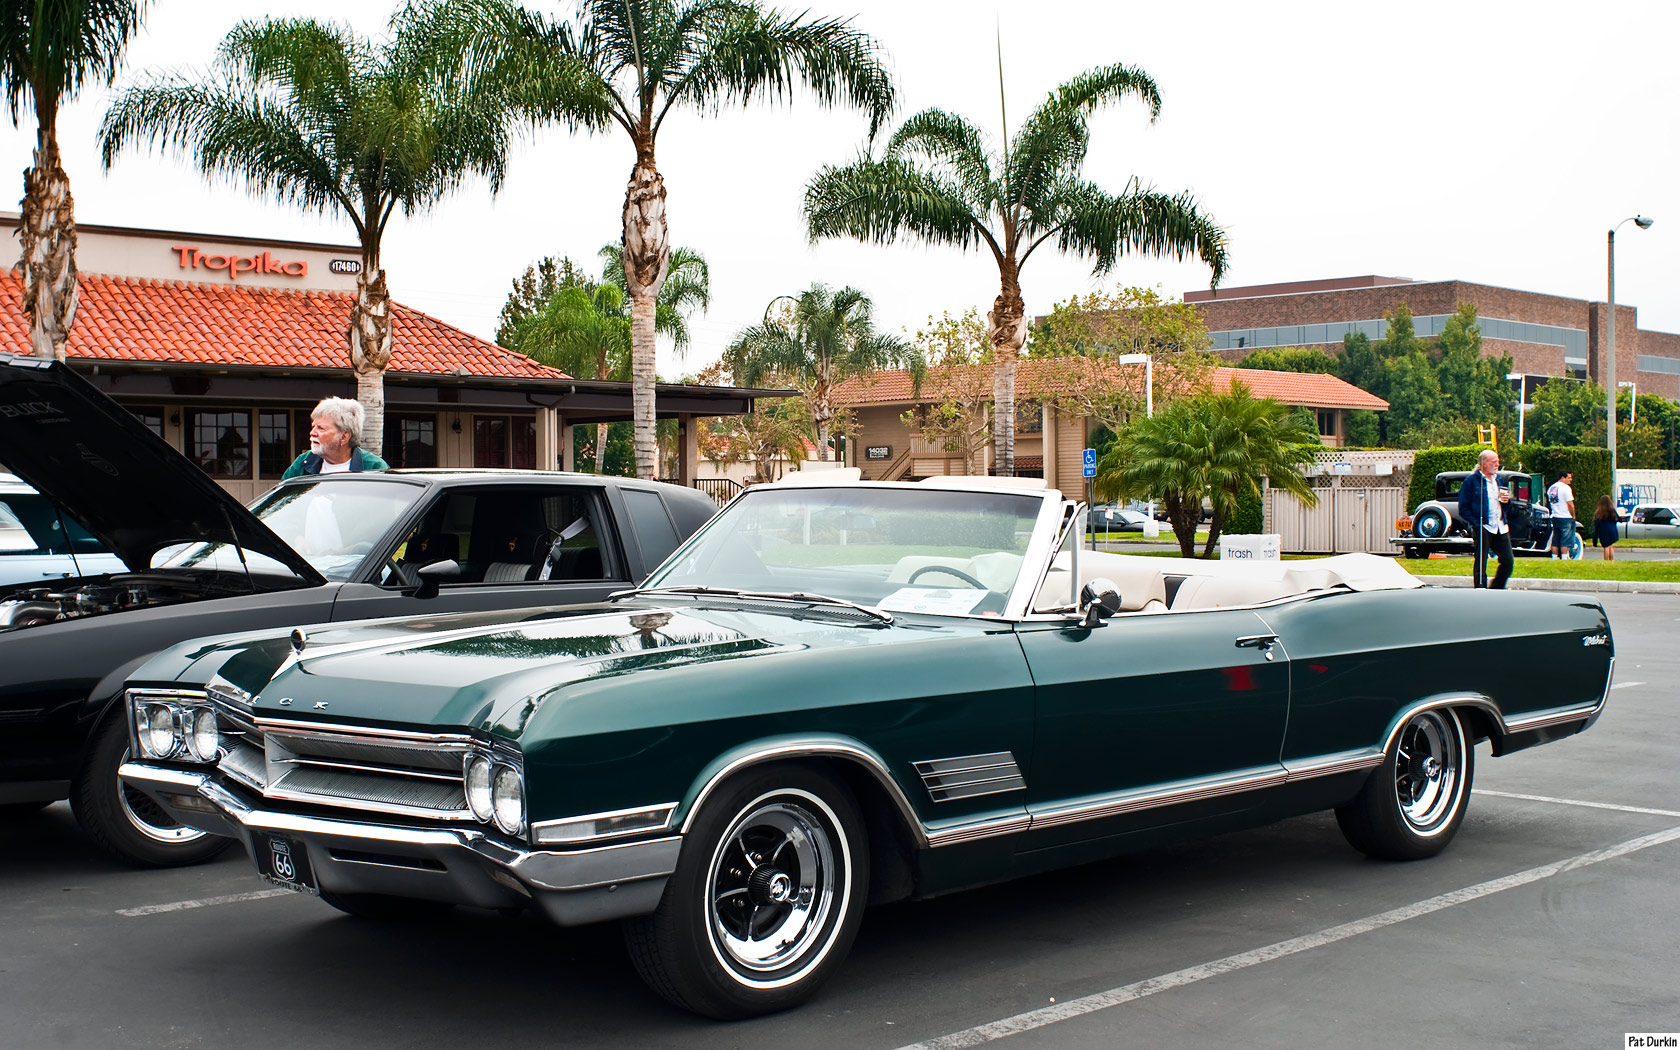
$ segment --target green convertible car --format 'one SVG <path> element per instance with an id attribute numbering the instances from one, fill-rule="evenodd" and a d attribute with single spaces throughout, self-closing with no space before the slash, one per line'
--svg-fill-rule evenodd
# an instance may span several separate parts
<path id="1" fill-rule="evenodd" d="M 1497 756 L 1574 734 L 1593 724 L 1606 699 L 1614 645 L 1603 608 L 1578 595 L 1425 588 L 1393 561 L 1363 554 L 1257 565 L 1082 552 L 1083 507 L 1042 486 L 998 478 L 868 484 L 831 470 L 745 491 L 638 587 L 597 605 L 369 621 L 196 640 L 154 657 L 128 683 L 133 758 L 120 773 L 185 825 L 238 838 L 263 877 L 355 915 L 397 917 L 454 905 L 530 909 L 562 925 L 622 919 L 633 961 L 655 991 L 683 1007 L 718 1018 L 754 1015 L 803 1002 L 841 965 L 869 903 L 919 897 L 1331 807 L 1352 846 L 1383 859 L 1427 858 L 1447 846 L 1467 811 L 1477 742 Z M 1509 669 L 1545 664 L 1547 689 L 1527 688 Z"/>

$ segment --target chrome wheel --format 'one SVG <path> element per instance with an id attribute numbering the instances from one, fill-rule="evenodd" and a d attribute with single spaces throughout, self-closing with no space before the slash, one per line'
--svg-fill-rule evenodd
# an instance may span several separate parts
<path id="1" fill-rule="evenodd" d="M 151 797 L 121 782 L 120 776 L 117 780 L 117 793 L 120 811 L 134 830 L 146 838 L 167 845 L 181 845 L 207 837 L 207 832 L 177 824 Z M 130 751 L 125 748 L 118 765 L 129 760 Z"/>
<path id="2" fill-rule="evenodd" d="M 1463 738 L 1455 720 L 1451 725 L 1442 713 L 1432 711 L 1417 715 L 1403 727 L 1396 743 L 1394 789 L 1399 810 L 1408 824 L 1419 834 L 1431 835 L 1444 826 L 1444 818 L 1455 809 L 1459 795 L 1458 788 L 1462 770 Z"/>
<path id="3" fill-rule="evenodd" d="M 712 855 L 706 889 L 709 940 L 717 958 L 745 984 L 769 989 L 794 981 L 823 959 L 839 927 L 827 922 L 845 888 L 842 880 L 849 865 L 844 839 L 834 835 L 837 817 L 820 798 L 801 791 L 780 791 L 751 803 L 721 839 Z"/>

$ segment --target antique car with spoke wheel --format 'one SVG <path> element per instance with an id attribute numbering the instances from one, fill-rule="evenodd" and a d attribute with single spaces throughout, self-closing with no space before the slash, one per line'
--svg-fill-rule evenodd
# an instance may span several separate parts
<path id="1" fill-rule="evenodd" d="M 1459 830 L 1470 800 L 1475 747 L 1498 757 L 1584 731 L 1600 715 L 1609 687 L 1614 642 L 1602 607 L 1577 595 L 1426 588 L 1393 561 L 1365 554 L 1275 563 L 1226 563 L 1081 551 L 1086 508 L 1035 481 L 980 478 L 870 484 L 836 469 L 746 490 L 644 582 L 599 604 L 501 615 L 444 615 L 205 638 L 159 654 L 127 682 L 133 754 L 120 775 L 182 824 L 239 839 L 263 878 L 357 915 L 386 918 L 454 905 L 528 909 L 562 926 L 620 919 L 634 965 L 653 990 L 677 1006 L 719 1019 L 762 1014 L 804 1002 L 840 967 L 872 903 L 918 898 L 1320 810 L 1334 810 L 1349 843 L 1373 857 L 1407 860 L 1438 854 Z M 1545 662 L 1549 688 L 1534 691 L 1508 669 Z"/>

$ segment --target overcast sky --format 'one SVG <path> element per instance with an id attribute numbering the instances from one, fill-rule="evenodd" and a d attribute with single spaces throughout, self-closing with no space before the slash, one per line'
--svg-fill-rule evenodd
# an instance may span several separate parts
<path id="1" fill-rule="evenodd" d="M 989 5 L 968 0 L 810 0 L 813 13 L 848 16 L 883 43 L 901 88 L 900 118 L 929 106 L 953 110 L 995 134 L 1000 125 L 996 35 L 1000 26 L 1009 128 L 1063 79 L 1117 61 L 1143 67 L 1160 85 L 1164 111 L 1152 127 L 1142 106 L 1129 102 L 1095 116 L 1086 177 L 1116 193 L 1134 176 L 1162 191 L 1191 190 L 1230 236 L 1229 286 L 1366 274 L 1468 281 L 1602 301 L 1606 293 L 1605 231 L 1636 212 L 1659 220 L 1649 232 L 1627 224 L 1617 236 L 1617 301 L 1638 307 L 1641 328 L 1680 331 L 1680 66 L 1669 52 L 1680 28 L 1680 3 L 1418 2 L 1402 4 L 1033 0 Z M 817 282 L 855 285 L 873 297 L 881 326 L 912 331 L 931 314 L 989 307 L 998 285 L 991 256 L 912 244 L 807 243 L 799 211 L 805 182 L 820 165 L 847 161 L 863 143 L 865 119 L 856 111 L 824 111 L 802 96 L 788 106 L 734 111 L 716 119 L 679 111 L 658 140 L 673 244 L 700 249 L 711 263 L 713 309 L 691 323 L 696 343 L 683 361 L 661 352 L 661 374 L 669 378 L 715 359 L 736 330 L 761 318 L 767 301 Z M 394 219 L 383 249 L 394 299 L 489 338 L 512 279 L 542 255 L 568 255 L 593 267 L 597 248 L 619 238 L 623 190 L 633 157 L 628 137 L 618 128 L 590 139 L 542 129 L 515 150 L 506 186 L 496 198 L 477 180 L 429 214 Z M 61 111 L 60 136 L 80 221 L 215 234 L 355 243 L 347 221 L 297 213 L 227 184 L 209 184 L 177 157 L 131 150 L 107 173 L 99 168 L 94 135 L 110 95 L 96 89 Z M 143 72 L 208 68 L 214 48 L 242 11 L 347 19 L 362 33 L 381 34 L 395 0 L 272 0 L 268 4 L 154 0 L 119 84 Z M 1046 313 L 1056 300 L 1117 284 L 1154 286 L 1173 297 L 1208 284 L 1206 268 L 1133 255 L 1099 279 L 1086 263 L 1038 251 L 1021 273 L 1028 312 Z M 17 199 L 34 140 L 32 115 L 18 128 L 0 124 L 0 170 L 15 173 L 0 202 Z"/>

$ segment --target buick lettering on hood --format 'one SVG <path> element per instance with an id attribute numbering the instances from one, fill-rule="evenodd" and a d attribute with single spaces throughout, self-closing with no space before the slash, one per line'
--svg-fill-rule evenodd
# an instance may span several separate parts
<path id="1" fill-rule="evenodd" d="M 126 690 L 134 758 L 119 771 L 184 825 L 239 839 L 261 876 L 357 916 L 420 914 L 454 905 L 529 909 L 561 925 L 621 920 L 633 963 L 658 995 L 712 1018 L 750 1017 L 806 1001 L 842 963 L 870 904 L 923 896 L 1331 808 L 1349 844 L 1375 858 L 1421 860 L 1448 847 L 1469 806 L 1476 743 L 1501 756 L 1584 731 L 1601 713 L 1614 656 L 1604 609 L 1579 595 L 1426 588 L 1392 560 L 1359 554 L 1304 561 L 1234 564 L 1080 551 L 1084 507 L 1035 481 L 940 478 L 918 484 L 857 482 L 854 470 L 828 470 L 746 490 L 639 586 L 598 604 L 509 615 L 437 615 L 254 633 L 177 645 L 138 669 Z M 1509 669 L 1545 663 L 1549 686 L 1537 691 Z"/>

